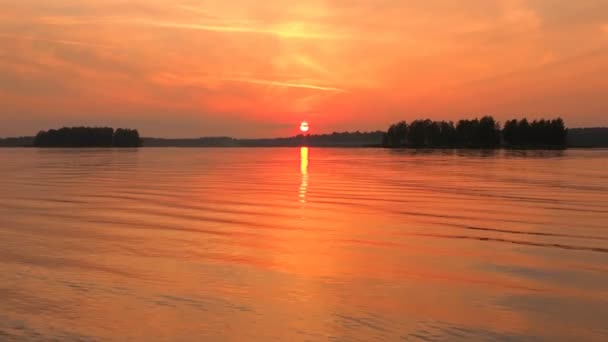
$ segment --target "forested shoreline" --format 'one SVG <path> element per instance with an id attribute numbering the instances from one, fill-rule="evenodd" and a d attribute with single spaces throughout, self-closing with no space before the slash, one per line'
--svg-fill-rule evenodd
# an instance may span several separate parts
<path id="1" fill-rule="evenodd" d="M 449 121 L 415 120 L 409 124 L 404 121 L 391 125 L 383 137 L 382 146 L 388 148 L 514 148 L 567 148 L 567 131 L 563 119 L 559 118 L 548 120 L 535 120 L 530 122 L 526 119 L 507 121 L 503 128 L 492 116 L 485 116 L 480 119 L 460 120 L 456 123 Z"/>

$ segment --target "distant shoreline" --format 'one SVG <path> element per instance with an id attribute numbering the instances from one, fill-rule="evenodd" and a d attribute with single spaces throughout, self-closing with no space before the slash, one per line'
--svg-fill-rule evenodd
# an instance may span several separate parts
<path id="1" fill-rule="evenodd" d="M 49 150 L 72 149 L 90 150 L 103 149 L 116 149 L 120 150 L 133 149 L 168 149 L 172 148 L 185 149 L 253 149 L 258 148 L 277 149 L 300 148 L 302 147 L 328 149 L 380 149 L 397 151 L 402 150 L 473 150 L 486 151 L 499 150 L 514 151 L 551 150 L 556 151 L 570 149 L 608 149 L 608 145 L 586 146 L 566 146 L 565 148 L 548 146 L 530 147 L 505 147 L 503 146 L 495 148 L 471 147 L 409 147 L 387 148 L 379 144 L 375 145 L 295 145 L 257 146 L 253 145 L 243 146 L 188 146 L 170 145 L 157 146 L 123 147 L 106 146 L 102 147 L 89 146 L 77 147 L 39 147 L 31 145 L 6 145 L 0 144 L 0 149 L 34 149 Z"/>
<path id="2" fill-rule="evenodd" d="M 503 146 L 495 148 L 471 147 L 409 147 L 389 148 L 379 145 L 320 145 L 264 146 L 189 146 L 169 145 L 159 146 L 119 147 L 110 146 L 102 147 L 89 146 L 77 147 L 40 147 L 29 145 L 6 145 L 0 144 L 0 149 L 40 149 L 45 150 L 76 149 L 91 150 L 100 149 L 118 149 L 122 150 L 129 149 L 167 149 L 172 148 L 195 149 L 248 149 L 261 148 L 276 149 L 299 148 L 303 147 L 327 149 L 333 148 L 342 149 L 378 149 L 393 150 L 397 151 L 402 150 L 483 150 L 487 151 L 492 150 L 522 150 L 554 150 L 577 149 L 607 149 L 608 145 L 586 146 L 566 146 L 565 148 L 557 147 L 505 147 Z"/>

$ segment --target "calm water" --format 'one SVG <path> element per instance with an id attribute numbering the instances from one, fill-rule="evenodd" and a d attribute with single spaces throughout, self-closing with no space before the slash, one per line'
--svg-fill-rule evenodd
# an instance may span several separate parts
<path id="1" fill-rule="evenodd" d="M 191 149 L 73 150 L 0 149 L 0 340 L 140 340 L 144 341 L 251 340 L 411 340 L 438 341 L 501 340 L 608 341 L 608 150 L 572 150 L 565 152 L 432 152 L 306 148 L 302 149 Z"/>

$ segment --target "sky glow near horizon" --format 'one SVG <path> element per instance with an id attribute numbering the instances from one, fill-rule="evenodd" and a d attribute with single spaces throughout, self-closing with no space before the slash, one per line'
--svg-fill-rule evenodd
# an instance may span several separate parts
<path id="1" fill-rule="evenodd" d="M 500 120 L 526 116 L 530 118 L 562 116 L 570 127 L 608 126 L 608 0 L 557 1 L 553 0 L 354 0 L 268 1 L 248 0 L 220 1 L 191 0 L 0 0 L 0 136 L 31 135 L 42 129 L 68 125 L 104 125 L 139 128 L 144 136 L 174 137 L 216 135 L 263 137 L 298 134 L 300 122 L 307 120 L 318 132 L 385 129 L 391 122 L 429 117 L 438 120 L 454 120 L 490 114 Z"/>

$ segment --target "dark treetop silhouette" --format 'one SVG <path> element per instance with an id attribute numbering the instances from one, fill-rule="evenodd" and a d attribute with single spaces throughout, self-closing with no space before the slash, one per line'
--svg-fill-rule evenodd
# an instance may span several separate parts
<path id="1" fill-rule="evenodd" d="M 383 138 L 382 146 L 390 148 L 400 148 L 404 147 L 419 148 L 498 148 L 502 146 L 509 148 L 566 148 L 567 131 L 562 119 L 533 121 L 530 125 L 526 119 L 520 121 L 514 120 L 507 121 L 505 128 L 501 130 L 499 123 L 491 116 L 485 116 L 480 119 L 468 120 L 460 120 L 456 125 L 452 122 L 425 120 L 415 120 L 409 125 L 404 121 L 391 125 Z"/>
<path id="2" fill-rule="evenodd" d="M 138 131 L 130 129 L 115 129 L 107 127 L 65 127 L 57 130 L 53 129 L 46 131 L 42 131 L 37 134 L 34 140 L 33 145 L 37 147 L 141 147 L 141 140 Z"/>

